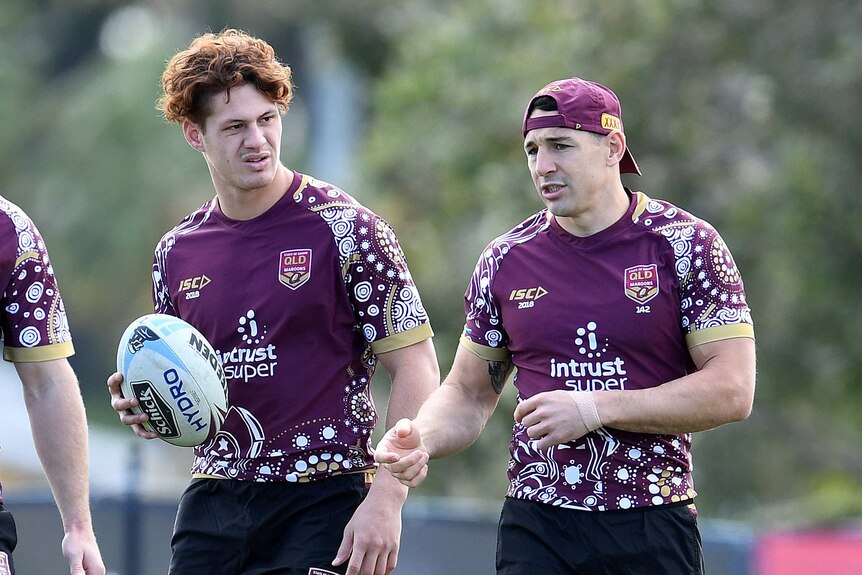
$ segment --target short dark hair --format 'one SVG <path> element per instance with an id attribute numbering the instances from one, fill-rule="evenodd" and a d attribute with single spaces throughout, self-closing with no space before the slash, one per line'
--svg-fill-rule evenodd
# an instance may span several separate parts
<path id="1" fill-rule="evenodd" d="M 544 111 L 558 111 L 558 106 L 556 100 L 550 96 L 544 95 L 535 98 L 530 105 L 528 115 L 537 109 Z M 589 132 L 593 137 L 594 143 L 598 144 L 606 136 L 593 132 Z"/>
<path id="2" fill-rule="evenodd" d="M 545 111 L 558 111 L 558 106 L 556 100 L 550 96 L 545 95 L 535 98 L 532 102 L 528 113 L 532 113 L 535 109 L 539 109 Z"/>

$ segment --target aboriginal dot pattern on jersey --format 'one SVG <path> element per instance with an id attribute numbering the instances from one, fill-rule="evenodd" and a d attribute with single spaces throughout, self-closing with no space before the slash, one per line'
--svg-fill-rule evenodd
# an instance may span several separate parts
<path id="1" fill-rule="evenodd" d="M 30 218 L 14 204 L 0 197 L 0 211 L 7 216 L 13 225 L 16 243 L 14 247 L 16 257 L 12 271 L 3 290 L 7 301 L 4 311 L 7 346 L 23 348 L 31 348 L 67 342 L 71 342 L 71 335 L 63 302 L 56 284 L 54 273 L 43 239 Z M 4 250 L 13 248 L 3 245 Z"/>

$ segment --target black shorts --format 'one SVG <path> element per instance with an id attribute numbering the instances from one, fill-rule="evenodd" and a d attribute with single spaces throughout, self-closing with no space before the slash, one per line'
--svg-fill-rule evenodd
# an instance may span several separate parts
<path id="1" fill-rule="evenodd" d="M 308 483 L 264 483 L 218 479 L 194 479 L 181 497 L 172 539 L 171 575 L 249 575 L 265 573 L 269 575 L 308 575 L 312 573 L 345 573 L 347 562 L 337 567 L 331 565 L 342 539 L 344 528 L 367 493 L 364 473 L 337 476 Z"/>
<path id="2" fill-rule="evenodd" d="M 15 571 L 12 558 L 12 554 L 17 545 L 17 531 L 14 519 L 12 515 L 9 511 L 4 510 L 2 505 L 0 505 L 0 575 L 13 575 Z"/>
<path id="3" fill-rule="evenodd" d="M 504 503 L 499 525 L 497 551 L 497 575 L 703 575 L 702 545 L 693 504 L 621 511 L 584 511 L 565 509 L 545 504 L 509 498 Z"/>

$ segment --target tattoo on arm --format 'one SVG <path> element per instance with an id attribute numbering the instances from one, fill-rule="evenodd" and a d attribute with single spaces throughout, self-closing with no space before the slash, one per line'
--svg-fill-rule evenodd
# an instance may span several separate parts
<path id="1" fill-rule="evenodd" d="M 492 387 L 497 394 L 500 395 L 510 372 L 512 368 L 512 364 L 511 361 L 492 361 L 488 363 L 488 369 L 491 380 Z"/>

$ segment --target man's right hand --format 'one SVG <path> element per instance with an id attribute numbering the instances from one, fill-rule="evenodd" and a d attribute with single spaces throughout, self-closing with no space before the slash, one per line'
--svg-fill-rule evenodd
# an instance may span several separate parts
<path id="1" fill-rule="evenodd" d="M 111 407 L 118 413 L 120 421 L 124 424 L 131 427 L 135 434 L 146 439 L 154 439 L 160 437 L 156 433 L 148 431 L 143 427 L 142 423 L 148 420 L 147 414 L 134 414 L 130 409 L 139 405 L 137 398 L 127 399 L 122 396 L 121 387 L 123 376 L 121 373 L 117 372 L 108 377 L 107 384 L 111 399 Z"/>
<path id="2" fill-rule="evenodd" d="M 413 488 L 417 486 L 427 477 L 429 455 L 422 441 L 419 430 L 410 419 L 400 419 L 395 426 L 386 432 L 374 451 L 374 459 L 386 469 L 403 484 Z"/>

